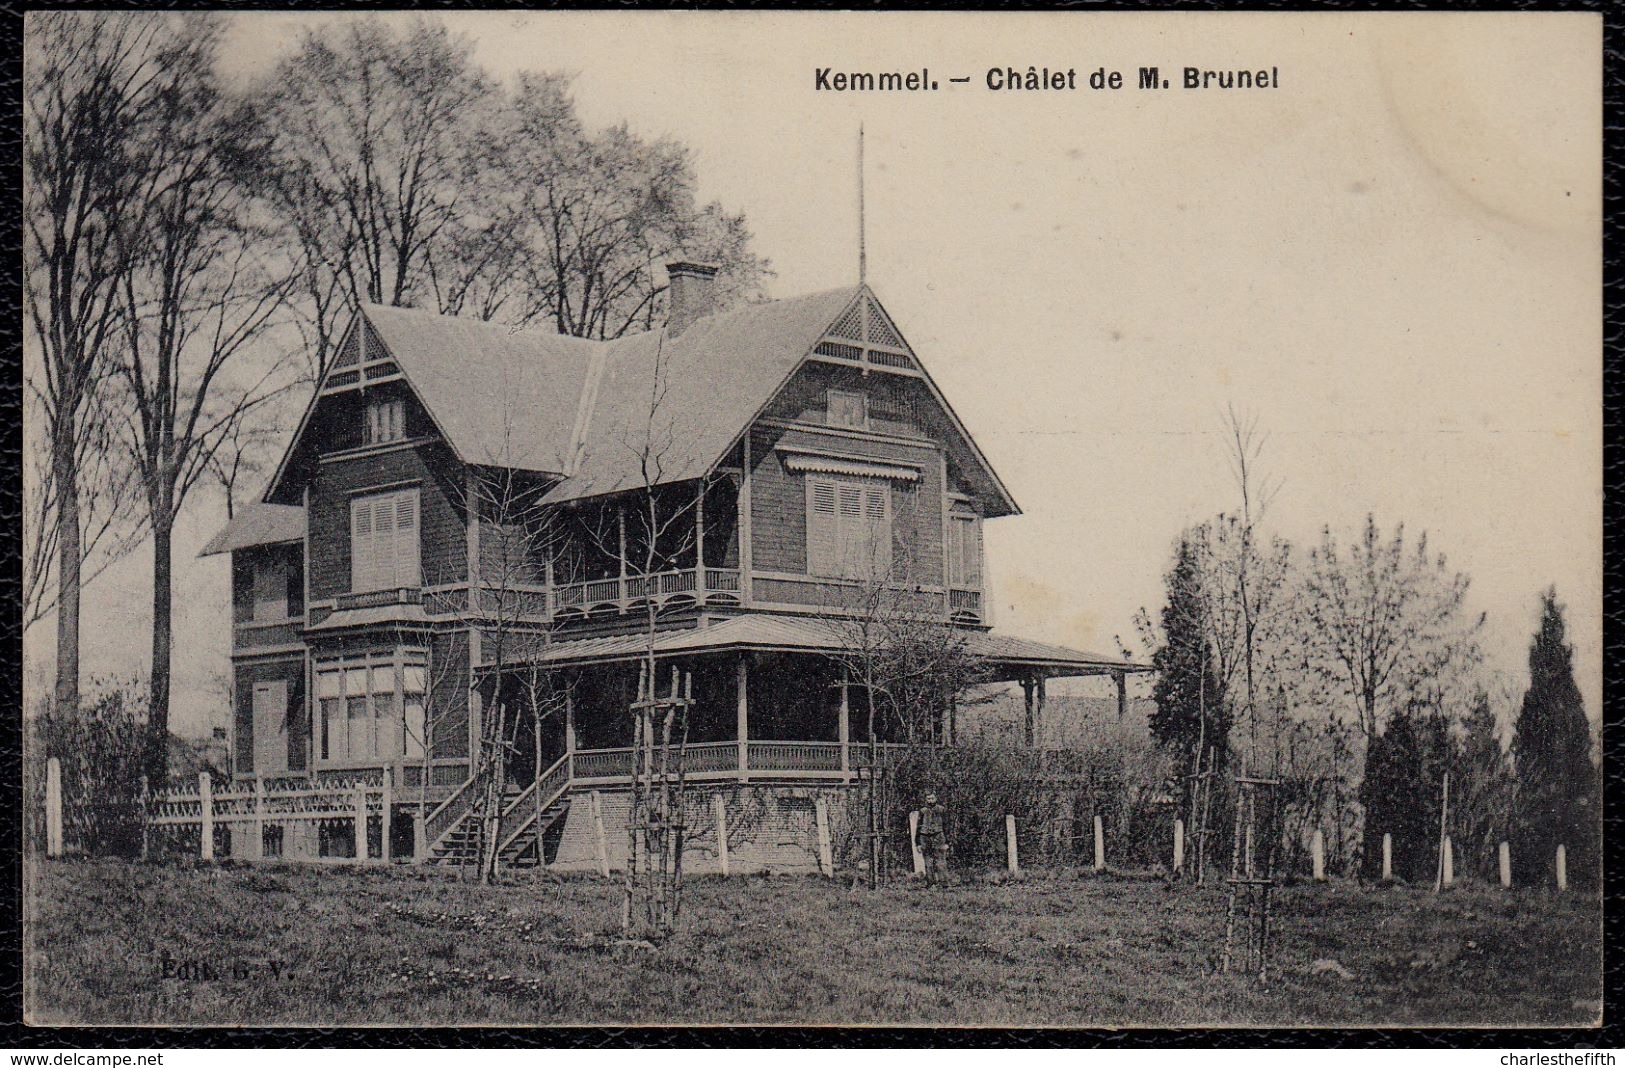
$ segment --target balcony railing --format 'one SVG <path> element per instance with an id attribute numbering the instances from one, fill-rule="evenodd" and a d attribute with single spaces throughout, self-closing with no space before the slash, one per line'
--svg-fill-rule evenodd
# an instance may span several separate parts
<path id="1" fill-rule="evenodd" d="M 982 594 L 978 590 L 959 588 L 950 589 L 950 608 L 954 611 L 968 611 L 976 613 L 981 613 Z"/>
<path id="2" fill-rule="evenodd" d="M 564 612 L 587 614 L 603 612 L 625 612 L 652 602 L 661 607 L 674 606 L 678 603 L 738 603 L 740 589 L 740 575 L 737 570 L 708 568 L 703 571 L 704 581 L 702 586 L 700 569 L 687 568 L 646 575 L 631 575 L 557 585 L 552 592 L 553 613 Z"/>
<path id="3" fill-rule="evenodd" d="M 685 775 L 702 778 L 742 776 L 753 779 L 793 778 L 839 779 L 869 766 L 869 744 L 856 741 L 848 744 L 844 764 L 840 742 L 753 740 L 746 741 L 744 767 L 739 762 L 739 744 L 735 741 L 689 744 L 685 754 Z M 633 752 L 629 747 L 575 751 L 571 762 L 574 780 L 608 784 L 631 780 Z M 901 750 L 902 746 L 882 743 L 882 750 Z"/>
<path id="4" fill-rule="evenodd" d="M 421 588 L 411 587 L 402 587 L 370 591 L 339 594 L 335 599 L 335 610 L 358 609 L 398 605 L 420 605 L 423 601 L 423 592 Z"/>

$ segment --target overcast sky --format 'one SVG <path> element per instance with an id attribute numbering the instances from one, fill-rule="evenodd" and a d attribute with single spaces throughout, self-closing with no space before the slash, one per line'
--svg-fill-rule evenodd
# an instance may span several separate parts
<path id="1" fill-rule="evenodd" d="M 1265 466 L 1284 481 L 1269 524 L 1295 541 L 1312 540 L 1323 523 L 1350 533 L 1369 510 L 1386 529 L 1402 520 L 1473 577 L 1472 603 L 1490 614 L 1486 645 L 1495 665 L 1522 677 L 1540 589 L 1554 582 L 1567 607 L 1582 691 L 1595 718 L 1601 691 L 1601 377 L 1600 18 L 1584 15 L 843 14 L 587 12 L 440 16 L 475 40 L 477 60 L 502 77 L 524 69 L 574 71 L 578 109 L 594 125 L 626 120 L 640 135 L 672 135 L 692 147 L 703 196 L 747 215 L 779 297 L 856 281 L 855 130 L 867 127 L 869 280 L 1026 512 L 988 524 L 986 544 L 1001 631 L 1108 653 L 1138 610 L 1160 604 L 1162 572 L 1178 530 L 1233 504 L 1221 437 L 1226 404 L 1254 413 L 1271 435 Z M 177 539 L 177 728 L 223 723 L 229 587 L 225 558 L 191 559 L 224 517 L 219 501 L 201 498 Z M 84 658 L 87 675 L 145 670 L 150 558 L 141 550 L 86 596 Z M 989 66 L 1121 70 L 1129 86 L 1114 92 L 989 92 Z M 240 15 L 228 55 L 245 75 L 265 70 L 310 16 Z M 845 71 L 931 70 L 938 93 L 816 93 L 815 68 Z M 1182 67 L 1278 69 L 1280 89 L 1197 92 L 1176 88 Z M 1137 67 L 1156 64 L 1176 82 L 1167 92 L 1134 89 Z M 49 644 L 49 624 L 29 644 Z"/>

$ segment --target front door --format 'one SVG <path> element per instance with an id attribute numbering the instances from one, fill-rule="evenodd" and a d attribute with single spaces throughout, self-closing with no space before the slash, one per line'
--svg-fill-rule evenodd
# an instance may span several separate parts
<path id="1" fill-rule="evenodd" d="M 288 684 L 285 680 L 255 684 L 253 691 L 254 770 L 257 775 L 266 776 L 286 774 L 287 770 L 288 736 Z"/>

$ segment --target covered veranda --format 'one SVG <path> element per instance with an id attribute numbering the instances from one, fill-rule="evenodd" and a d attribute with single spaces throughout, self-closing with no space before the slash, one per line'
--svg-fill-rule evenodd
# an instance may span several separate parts
<path id="1" fill-rule="evenodd" d="M 852 782 L 866 768 L 870 754 L 868 716 L 859 687 L 847 679 L 841 663 L 843 628 L 821 617 L 757 614 L 727 618 L 704 626 L 658 632 L 652 643 L 663 688 L 673 669 L 693 677 L 685 774 L 695 780 Z M 636 633 L 556 641 L 526 663 L 505 666 L 501 700 L 520 702 L 517 680 L 541 670 L 550 674 L 564 714 L 543 720 L 540 746 L 532 736 L 514 745 L 513 780 L 522 783 L 561 761 L 572 784 L 611 786 L 629 781 L 632 765 L 630 704 L 635 700 L 639 667 L 649 650 L 649 635 Z M 1019 683 L 1024 697 L 1024 739 L 1032 747 L 1041 736 L 1049 678 L 1103 675 L 1115 681 L 1119 718 L 1127 708 L 1126 676 L 1150 669 L 1123 660 L 978 630 L 965 630 L 967 650 L 989 667 L 986 683 Z M 951 707 L 936 741 L 955 744 L 958 727 Z M 878 723 L 875 736 L 880 745 L 900 745 L 902 739 Z"/>

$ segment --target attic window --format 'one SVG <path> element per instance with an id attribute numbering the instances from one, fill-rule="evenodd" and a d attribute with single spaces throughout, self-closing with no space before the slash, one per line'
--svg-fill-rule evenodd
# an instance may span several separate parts
<path id="1" fill-rule="evenodd" d="M 376 444 L 400 440 L 405 438 L 404 417 L 404 402 L 398 398 L 389 400 L 369 400 L 367 407 L 366 444 Z"/>
<path id="2" fill-rule="evenodd" d="M 827 391 L 826 419 L 829 426 L 861 429 L 868 429 L 867 395 L 863 392 L 837 389 L 832 388 Z"/>

